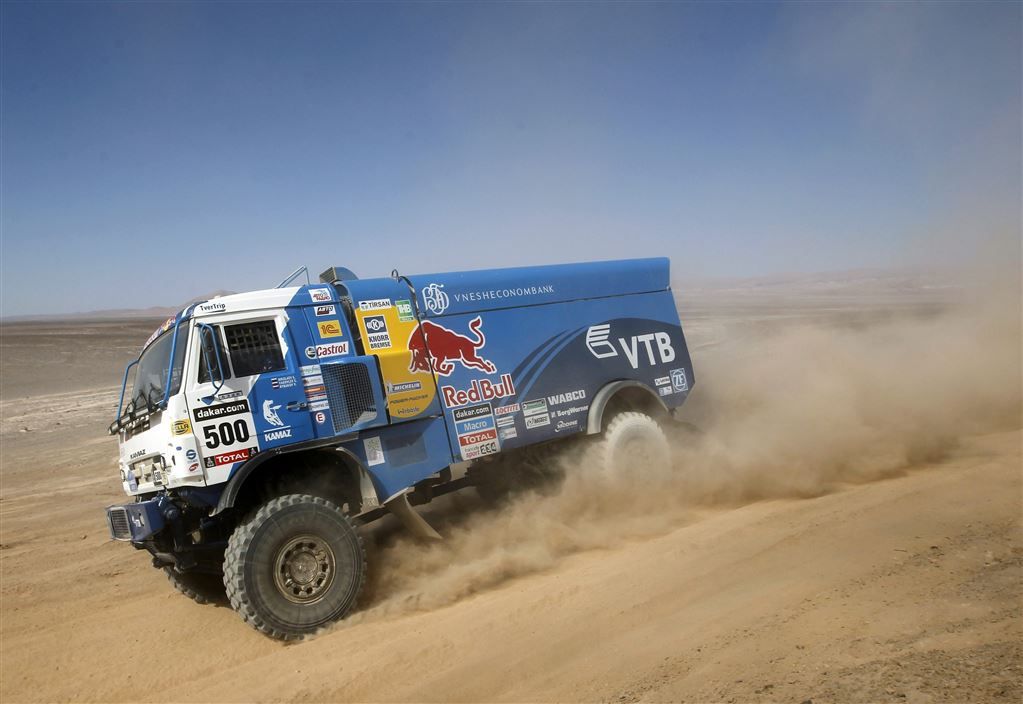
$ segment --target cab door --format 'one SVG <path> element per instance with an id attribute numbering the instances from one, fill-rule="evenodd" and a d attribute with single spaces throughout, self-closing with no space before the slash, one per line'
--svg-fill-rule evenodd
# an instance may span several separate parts
<path id="1" fill-rule="evenodd" d="M 197 370 L 186 392 L 194 433 L 197 439 L 203 469 L 208 485 L 226 481 L 236 467 L 257 453 L 277 446 L 295 443 L 312 437 L 308 408 L 294 351 L 287 335 L 287 318 L 283 312 L 265 314 L 223 315 L 213 319 L 201 319 L 195 323 L 194 364 L 189 368 Z"/>

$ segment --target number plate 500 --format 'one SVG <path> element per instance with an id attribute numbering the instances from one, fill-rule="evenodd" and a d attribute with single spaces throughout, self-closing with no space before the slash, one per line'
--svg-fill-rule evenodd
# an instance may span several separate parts
<path id="1" fill-rule="evenodd" d="M 213 449 L 223 446 L 228 446 L 247 441 L 251 435 L 245 420 L 239 419 L 232 423 L 224 422 L 217 425 L 207 425 L 203 429 L 206 448 Z"/>

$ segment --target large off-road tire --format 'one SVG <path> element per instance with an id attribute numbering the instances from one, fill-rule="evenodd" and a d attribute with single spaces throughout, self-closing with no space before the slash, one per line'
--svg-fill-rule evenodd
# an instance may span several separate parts
<path id="1" fill-rule="evenodd" d="M 364 546 L 353 522 L 336 504 L 319 497 L 292 494 L 276 498 L 265 504 L 240 523 L 230 538 L 225 557 L 224 581 L 230 604 L 247 623 L 270 637 L 287 640 L 304 636 L 344 617 L 353 607 L 365 581 L 366 557 Z"/>
<path id="2" fill-rule="evenodd" d="M 605 429 L 595 454 L 602 471 L 609 476 L 623 475 L 636 476 L 636 475 L 665 476 L 671 461 L 671 453 L 668 440 L 663 430 L 654 418 L 641 412 L 629 411 L 619 413 L 612 418 Z"/>
<path id="3" fill-rule="evenodd" d="M 217 602 L 223 602 L 226 597 L 223 579 L 216 575 L 203 573 L 180 573 L 175 571 L 173 567 L 167 566 L 163 569 L 173 587 L 186 596 L 200 604 L 207 604 Z"/>

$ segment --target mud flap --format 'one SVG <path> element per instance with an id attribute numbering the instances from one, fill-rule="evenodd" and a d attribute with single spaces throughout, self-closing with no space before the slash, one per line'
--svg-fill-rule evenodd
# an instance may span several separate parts
<path id="1" fill-rule="evenodd" d="M 422 516 L 417 513 L 411 506 L 408 501 L 407 493 L 402 493 L 401 495 L 393 498 L 384 504 L 387 509 L 400 520 L 408 530 L 418 537 L 427 540 L 443 540 L 442 536 L 431 527 Z"/>

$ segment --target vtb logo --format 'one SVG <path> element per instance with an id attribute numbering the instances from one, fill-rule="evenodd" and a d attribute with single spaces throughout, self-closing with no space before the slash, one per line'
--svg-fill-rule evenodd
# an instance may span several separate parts
<path id="1" fill-rule="evenodd" d="M 633 369 L 638 369 L 641 362 L 646 362 L 650 366 L 674 361 L 676 355 L 669 335 L 664 332 L 657 332 L 617 338 L 617 342 Z M 619 350 L 610 339 L 611 327 L 608 323 L 588 327 L 586 335 L 586 346 L 596 359 L 602 359 L 619 356 Z M 641 354 L 641 345 L 645 352 L 645 360 Z"/>
<path id="2" fill-rule="evenodd" d="M 468 368 L 479 369 L 489 374 L 496 373 L 496 368 L 494 364 L 478 355 L 478 351 L 486 345 L 486 338 L 482 330 L 481 316 L 477 316 L 469 324 L 469 329 L 473 334 L 473 338 L 457 333 L 426 319 L 418 324 L 411 334 L 408 343 L 408 348 L 412 353 L 409 371 L 433 371 L 442 376 L 448 376 L 455 368 L 453 362 L 457 362 Z"/>

